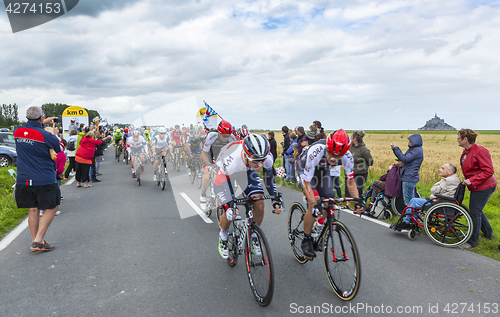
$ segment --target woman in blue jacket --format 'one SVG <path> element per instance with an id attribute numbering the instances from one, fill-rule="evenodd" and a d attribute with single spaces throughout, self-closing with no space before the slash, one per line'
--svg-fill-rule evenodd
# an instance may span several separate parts
<path id="1" fill-rule="evenodd" d="M 407 206 L 410 200 L 415 197 L 414 194 L 416 186 L 419 180 L 419 171 L 424 158 L 422 146 L 423 142 L 420 134 L 414 134 L 408 137 L 408 150 L 403 154 L 400 148 L 396 144 L 395 142 L 391 143 L 391 148 L 398 159 L 404 163 L 400 173 L 401 177 L 404 201 Z"/>

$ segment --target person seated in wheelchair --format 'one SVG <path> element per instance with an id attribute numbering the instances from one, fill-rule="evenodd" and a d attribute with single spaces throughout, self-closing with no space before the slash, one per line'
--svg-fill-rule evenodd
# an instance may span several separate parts
<path id="1" fill-rule="evenodd" d="M 370 214 L 377 197 L 382 191 L 385 196 L 396 197 L 402 198 L 402 184 L 400 178 L 400 171 L 402 167 L 403 162 L 396 158 L 397 163 L 389 167 L 386 174 L 382 175 L 378 180 L 373 182 L 373 183 L 365 194 L 365 196 L 367 199 L 365 209 L 365 213 Z"/>
<path id="2" fill-rule="evenodd" d="M 458 186 L 461 182 L 457 174 L 456 175 L 457 169 L 452 163 L 446 163 L 441 166 L 437 174 L 444 179 L 442 179 L 432 186 L 430 198 L 412 198 L 404 212 L 401 216 L 404 220 L 398 224 L 398 229 L 406 229 L 402 227 L 408 228 L 417 218 L 421 208 L 425 205 L 430 204 L 435 200 L 437 195 L 453 198 Z"/>

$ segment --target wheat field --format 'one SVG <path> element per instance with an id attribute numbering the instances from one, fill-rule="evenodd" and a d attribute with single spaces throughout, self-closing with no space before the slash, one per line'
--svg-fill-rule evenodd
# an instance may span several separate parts
<path id="1" fill-rule="evenodd" d="M 401 132 L 379 131 L 371 133 L 368 130 L 364 140 L 374 159 L 374 164 L 370 170 L 374 179 L 386 173 L 388 167 L 395 163 L 395 156 L 390 146 L 391 142 L 395 142 L 404 153 L 408 150 L 408 142 L 407 138 L 413 133 L 417 133 L 421 134 L 423 141 L 424 160 L 420 172 L 420 184 L 425 185 L 432 185 L 440 179 L 438 175 L 438 169 L 445 163 L 451 163 L 457 167 L 459 177 L 463 179 L 459 161 L 463 148 L 458 146 L 456 133 L 450 132 L 442 132 L 438 131 L 434 133 L 427 131 L 421 133 L 417 131 Z M 500 181 L 500 134 L 493 134 L 493 132 L 485 133 L 479 132 L 476 143 L 487 148 L 490 152 L 495 170 L 495 178 Z M 278 146 L 278 153 L 282 152 L 280 143 L 284 140 L 281 131 L 275 131 L 275 135 Z M 497 186 L 497 193 L 500 189 Z M 351 134 L 352 130 L 347 132 Z"/>

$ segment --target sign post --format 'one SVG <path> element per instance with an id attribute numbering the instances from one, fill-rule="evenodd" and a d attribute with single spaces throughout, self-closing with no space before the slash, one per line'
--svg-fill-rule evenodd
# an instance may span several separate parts
<path id="1" fill-rule="evenodd" d="M 79 126 L 81 122 L 88 126 L 89 124 L 89 120 L 87 111 L 83 108 L 78 106 L 70 106 L 65 109 L 62 114 L 63 137 L 66 141 L 69 137 L 68 127 L 71 123 L 71 120 L 74 119 L 75 121 L 75 125 Z"/>

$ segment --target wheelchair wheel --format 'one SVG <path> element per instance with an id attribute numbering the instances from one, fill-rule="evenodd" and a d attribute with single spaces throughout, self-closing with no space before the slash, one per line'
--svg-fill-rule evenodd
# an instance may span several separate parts
<path id="1" fill-rule="evenodd" d="M 390 200 L 391 208 L 393 212 L 397 215 L 401 215 L 402 212 L 406 206 L 403 198 L 396 197 L 392 197 Z"/>
<path id="2" fill-rule="evenodd" d="M 468 241 L 472 234 L 473 226 L 472 219 L 465 208 L 456 204 L 448 202 L 442 202 L 431 206 L 426 213 L 424 220 L 424 226 L 426 234 L 431 240 L 439 245 L 446 247 L 454 247 L 459 246 Z"/>
<path id="3" fill-rule="evenodd" d="M 408 231 L 408 237 L 410 240 L 414 240 L 417 234 L 417 232 L 413 229 L 412 229 Z"/>

